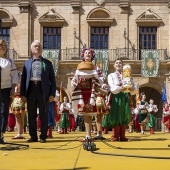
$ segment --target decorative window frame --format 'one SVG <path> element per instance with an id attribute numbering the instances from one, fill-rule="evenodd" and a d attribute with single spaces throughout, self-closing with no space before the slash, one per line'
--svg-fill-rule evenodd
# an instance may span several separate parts
<path id="1" fill-rule="evenodd" d="M 155 13 L 149 8 L 147 8 L 146 12 L 143 12 L 136 20 L 137 27 L 138 26 L 160 26 L 161 22 L 162 24 L 163 22 L 162 18 Z"/>
<path id="2" fill-rule="evenodd" d="M 110 10 L 109 12 L 106 8 L 98 7 L 96 8 L 95 8 L 88 13 L 90 14 L 88 14 L 86 19 L 88 24 L 90 25 L 88 26 L 102 26 L 100 25 L 105 26 L 111 26 L 112 22 L 113 24 L 114 19 L 111 15 Z M 99 17 L 93 17 L 91 16 L 97 12 L 100 11 L 101 11 L 107 14 L 108 16 L 108 18 L 104 18 L 103 16 L 103 18 Z"/>
<path id="3" fill-rule="evenodd" d="M 64 23 L 66 22 L 64 18 L 62 16 L 55 12 L 55 11 L 52 7 L 52 9 L 40 17 L 38 20 L 42 27 L 48 26 L 49 27 L 63 27 Z"/>
<path id="4" fill-rule="evenodd" d="M 11 27 L 13 23 L 14 19 L 13 15 L 8 11 L 6 9 L 2 8 L 0 8 L 0 16 L 2 17 L 0 17 L 2 21 L 1 25 L 2 24 L 1 26 L 4 27 Z M 1 14 L 4 13 L 7 15 L 5 17 Z"/>

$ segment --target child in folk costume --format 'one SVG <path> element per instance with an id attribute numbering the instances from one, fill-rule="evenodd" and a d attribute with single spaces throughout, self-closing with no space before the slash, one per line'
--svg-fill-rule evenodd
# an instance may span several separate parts
<path id="1" fill-rule="evenodd" d="M 143 93 L 141 93 L 141 100 L 139 104 L 139 122 L 141 130 L 141 134 L 143 135 L 144 133 L 144 129 L 146 125 L 146 123 L 150 122 L 149 121 L 148 113 L 147 108 L 148 110 L 148 103 L 144 100 L 146 100 L 146 95 Z"/>
<path id="2" fill-rule="evenodd" d="M 154 128 L 156 121 L 156 114 L 158 111 L 157 105 L 154 105 L 154 101 L 155 100 L 151 99 L 149 101 L 150 104 L 148 106 L 148 110 L 147 108 L 149 115 L 149 121 L 148 125 L 150 129 L 150 134 L 154 134 Z"/>
<path id="3" fill-rule="evenodd" d="M 111 108 L 110 111 L 110 119 L 112 126 L 113 128 L 114 126 L 114 135 L 112 139 L 110 140 L 115 141 L 130 141 L 125 137 L 125 133 L 126 127 L 129 123 L 131 119 L 130 97 L 130 95 L 134 95 L 136 94 L 136 90 L 135 89 L 134 84 L 130 84 L 132 85 L 128 87 L 128 90 L 130 92 L 125 92 L 127 89 L 124 85 L 123 79 L 124 75 L 122 75 L 122 71 L 123 63 L 121 59 L 116 59 L 114 63 L 115 72 L 108 75 L 108 83 L 110 87 L 110 90 L 112 94 Z"/>
<path id="4" fill-rule="evenodd" d="M 56 124 L 56 128 L 59 134 L 61 132 L 59 124 L 60 124 L 60 120 L 61 116 L 60 111 L 60 103 L 59 100 L 56 104 L 56 111 L 55 118 Z"/>
<path id="5" fill-rule="evenodd" d="M 9 109 L 8 122 L 8 132 L 13 132 L 16 124 L 16 120 L 15 116 L 12 111 L 10 107 Z"/>
<path id="6" fill-rule="evenodd" d="M 170 122 L 170 111 L 169 106 L 167 102 L 164 103 L 163 112 L 163 118 L 162 122 L 165 126 L 165 132 L 168 133 L 169 133 L 168 125 Z"/>
<path id="7" fill-rule="evenodd" d="M 65 101 L 61 104 L 60 108 L 61 116 L 60 124 L 59 125 L 62 130 L 60 133 L 61 134 L 67 134 L 67 128 L 70 127 L 69 116 L 71 108 L 70 103 L 66 101 L 68 100 L 66 96 L 65 96 L 63 100 Z"/>
<path id="8" fill-rule="evenodd" d="M 140 131 L 139 117 L 139 103 L 136 103 L 136 109 L 135 107 L 133 111 L 134 115 L 134 122 L 135 130 L 136 132 L 140 132 L 141 130 Z"/>
<path id="9" fill-rule="evenodd" d="M 97 90 L 98 84 L 100 88 L 103 84 L 103 77 L 102 73 L 97 66 L 96 68 L 92 62 L 93 58 L 94 60 L 95 55 L 93 50 L 89 48 L 84 48 L 81 55 L 83 60 L 78 66 L 74 76 L 71 82 L 71 86 L 73 87 L 72 100 L 72 104 L 76 112 L 82 115 L 84 115 L 84 119 L 86 130 L 86 138 L 80 141 L 82 142 L 86 139 L 92 140 L 91 134 L 92 118 L 91 116 L 97 114 L 97 111 L 95 102 L 94 97 L 95 99 L 95 91 L 97 94 Z M 98 132 L 97 136 L 102 139 L 102 133 L 101 122 L 100 117 L 98 117 L 97 124 Z"/>
<path id="10" fill-rule="evenodd" d="M 108 134 L 108 129 L 111 127 L 110 122 L 109 114 L 104 114 L 102 124 L 103 129 L 104 127 L 104 134 Z M 105 101 L 108 112 L 109 113 L 110 106 L 111 92 L 110 94 L 105 96 Z M 114 134 L 113 135 L 114 137 Z"/>
<path id="11" fill-rule="evenodd" d="M 74 114 L 74 108 L 73 110 L 72 105 L 70 102 L 70 112 L 69 117 L 70 125 L 69 129 L 70 127 L 69 131 L 72 132 L 70 131 L 75 131 L 76 126 Z"/>
<path id="12" fill-rule="evenodd" d="M 128 125 L 129 129 L 128 130 L 129 133 L 133 133 L 133 128 L 134 122 L 135 112 L 134 111 L 135 109 L 133 107 L 132 112 L 131 119 L 129 124 Z"/>
<path id="13" fill-rule="evenodd" d="M 17 126 L 18 132 L 18 134 L 11 139 L 23 139 L 26 137 L 23 137 L 24 121 L 25 114 L 27 111 L 25 104 L 21 99 L 20 94 L 20 84 L 17 85 L 19 86 L 17 86 L 15 91 L 16 93 L 16 94 L 13 100 L 12 99 L 11 109 L 13 113 L 14 115 L 15 113 Z"/>

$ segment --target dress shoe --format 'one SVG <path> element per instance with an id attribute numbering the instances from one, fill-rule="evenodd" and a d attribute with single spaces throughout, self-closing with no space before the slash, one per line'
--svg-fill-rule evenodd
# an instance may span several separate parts
<path id="1" fill-rule="evenodd" d="M 40 143 L 46 143 L 46 139 L 40 139 Z"/>
<path id="2" fill-rule="evenodd" d="M 30 143 L 33 142 L 38 142 L 38 139 L 33 139 L 31 138 L 26 141 Z"/>

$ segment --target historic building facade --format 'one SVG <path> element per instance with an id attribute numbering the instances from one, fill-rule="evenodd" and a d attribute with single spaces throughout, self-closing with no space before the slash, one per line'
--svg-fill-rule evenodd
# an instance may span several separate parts
<path id="1" fill-rule="evenodd" d="M 56 73 L 57 87 L 60 88 L 60 82 L 62 81 L 64 92 L 70 99 L 71 91 L 70 82 L 78 64 L 80 62 L 79 57 L 80 52 L 83 47 L 91 47 L 97 50 L 101 50 L 101 54 L 107 51 L 108 66 L 105 70 L 106 74 L 114 71 L 113 66 L 113 62 L 115 58 L 120 57 L 127 63 L 132 66 L 132 74 L 134 78 L 135 84 L 139 84 L 140 92 L 145 92 L 147 96 L 147 100 L 150 98 L 154 98 L 159 108 L 158 118 L 162 118 L 162 101 L 161 97 L 164 84 L 166 84 L 167 94 L 167 99 L 170 103 L 170 64 L 169 60 L 170 52 L 170 4 L 169 0 L 47 0 L 0 0 L 0 17 L 1 21 L 0 36 L 8 42 L 10 56 L 15 58 L 18 68 L 22 68 L 23 63 L 27 58 L 31 56 L 30 47 L 32 41 L 36 39 L 40 40 L 43 45 L 43 50 L 58 50 L 59 59 Z M 159 56 L 157 61 L 159 65 L 157 69 L 158 73 L 156 76 L 145 76 L 141 73 L 142 61 L 143 60 L 142 55 L 146 50 L 155 50 Z M 148 62 L 150 68 L 154 66 L 157 63 Z"/>

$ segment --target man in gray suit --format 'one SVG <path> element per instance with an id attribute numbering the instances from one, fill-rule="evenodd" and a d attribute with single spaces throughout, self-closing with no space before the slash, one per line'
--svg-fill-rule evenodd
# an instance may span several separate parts
<path id="1" fill-rule="evenodd" d="M 37 116 L 37 107 L 39 108 L 39 112 L 41 123 L 41 127 L 40 142 L 42 143 L 46 143 L 48 124 L 48 108 L 49 102 L 53 101 L 55 96 L 56 89 L 56 85 L 55 76 L 52 64 L 50 61 L 42 57 L 42 46 L 38 40 L 35 40 L 31 45 L 31 50 L 33 55 L 31 59 L 27 60 L 24 64 L 21 81 L 21 97 L 23 101 L 27 101 L 28 117 L 29 129 L 29 133 L 31 137 L 27 142 L 36 142 L 38 141 L 37 130 L 37 124 L 36 120 Z"/>

